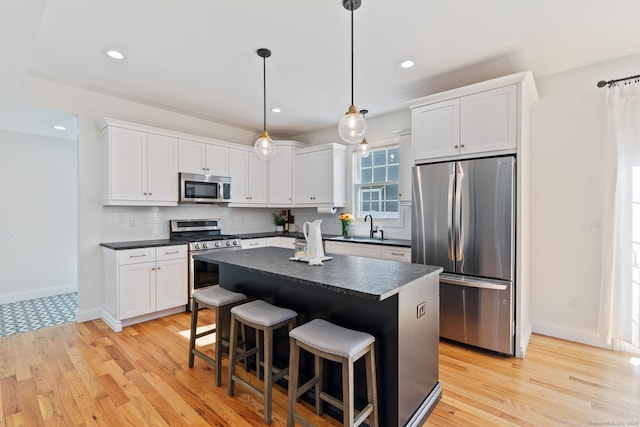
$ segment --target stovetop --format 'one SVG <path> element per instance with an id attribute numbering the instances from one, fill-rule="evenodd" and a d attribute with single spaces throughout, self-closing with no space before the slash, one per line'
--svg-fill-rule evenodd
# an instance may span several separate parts
<path id="1" fill-rule="evenodd" d="M 220 224 L 218 219 L 193 220 L 188 219 L 184 220 L 170 220 L 170 239 L 174 240 L 188 242 L 190 251 L 214 249 L 240 248 L 240 238 L 236 235 L 229 235 L 221 234 Z"/>

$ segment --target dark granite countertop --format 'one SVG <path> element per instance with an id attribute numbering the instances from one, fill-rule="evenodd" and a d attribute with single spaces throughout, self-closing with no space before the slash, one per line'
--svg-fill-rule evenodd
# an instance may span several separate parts
<path id="1" fill-rule="evenodd" d="M 332 255 L 333 259 L 325 261 L 323 266 L 312 266 L 305 262 L 288 260 L 293 251 L 284 248 L 265 247 L 236 251 L 226 251 L 194 256 L 198 260 L 236 267 L 261 274 L 285 278 L 304 285 L 318 287 L 337 292 L 377 300 L 383 300 L 400 292 L 405 288 L 413 285 L 420 278 L 441 273 L 442 267 L 362 257 L 337 255 Z"/>
<path id="2" fill-rule="evenodd" d="M 169 246 L 181 245 L 186 244 L 184 241 L 179 241 L 167 239 L 158 239 L 154 240 L 131 241 L 119 242 L 111 242 L 101 243 L 100 245 L 107 248 L 117 250 L 136 249 L 152 247 Z"/>
<path id="3" fill-rule="evenodd" d="M 359 243 L 381 245 L 411 248 L 411 241 L 403 239 L 383 239 L 353 236 L 346 239 L 339 235 L 329 234 L 322 234 L 323 241 L 324 240 L 338 241 L 348 243 Z M 267 232 L 251 233 L 237 234 L 242 239 L 247 239 L 273 237 L 288 237 L 304 239 L 303 233 L 299 232 L 292 233 L 288 232 L 277 232 Z"/>

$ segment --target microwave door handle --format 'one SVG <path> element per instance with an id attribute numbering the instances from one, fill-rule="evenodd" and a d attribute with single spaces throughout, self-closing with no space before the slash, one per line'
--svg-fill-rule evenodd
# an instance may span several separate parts
<path id="1" fill-rule="evenodd" d="M 218 182 L 217 184 L 218 188 L 218 192 L 217 197 L 218 200 L 223 200 L 224 194 L 224 186 L 222 182 Z"/>
<path id="2" fill-rule="evenodd" d="M 449 260 L 454 260 L 453 247 L 453 223 L 452 225 L 453 217 L 453 196 L 454 188 L 455 174 L 454 165 L 451 166 L 449 173 L 448 189 L 447 196 L 447 218 L 448 252 L 448 256 Z"/>

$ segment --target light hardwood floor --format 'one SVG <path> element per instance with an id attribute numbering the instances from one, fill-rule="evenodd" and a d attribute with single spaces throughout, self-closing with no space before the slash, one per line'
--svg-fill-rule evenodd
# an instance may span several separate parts
<path id="1" fill-rule="evenodd" d="M 136 425 L 198 425 L 237 426 L 262 425 L 262 402 L 236 386 L 236 397 L 226 396 L 226 377 L 221 388 L 213 386 L 213 370 L 198 358 L 193 369 L 187 367 L 187 340 L 178 334 L 189 328 L 189 314 L 182 313 L 161 319 L 127 327 L 120 333 L 114 333 L 101 321 L 71 323 L 7 337 L 0 338 L 0 426 Z M 425 426 L 480 425 L 583 426 L 590 425 L 640 425 L 640 368 L 630 364 L 631 354 L 613 352 L 542 336 L 534 335 L 525 360 L 506 358 L 444 342 L 440 346 L 440 377 L 443 387 L 443 397 L 427 421 Z M 275 387 L 273 426 L 286 425 L 286 393 L 281 387 Z M 334 419 L 317 417 L 305 405 L 304 414 L 319 426 L 339 425 Z M 212 312 L 201 311 L 201 319 L 213 321 Z"/>

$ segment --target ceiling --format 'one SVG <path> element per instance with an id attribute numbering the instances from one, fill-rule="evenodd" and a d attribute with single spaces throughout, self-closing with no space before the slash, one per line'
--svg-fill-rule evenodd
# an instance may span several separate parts
<path id="1" fill-rule="evenodd" d="M 267 107 L 280 106 L 282 113 L 267 112 L 267 128 L 272 136 L 284 138 L 335 125 L 350 104 L 350 14 L 342 5 L 342 0 L 254 0 L 232 1 L 198 0 L 113 0 L 107 1 L 65 0 L 35 0 L 28 2 L 8 2 L 14 10 L 0 18 L 0 24 L 17 32 L 1 45 L 14 51 L 11 60 L 23 64 L 11 75 L 24 79 L 26 73 L 259 132 L 263 128 L 262 59 L 256 55 L 257 48 L 271 48 L 272 56 L 266 60 L 267 84 Z M 640 52 L 637 24 L 640 8 L 638 0 L 612 0 L 606 3 L 580 0 L 397 0 L 362 0 L 362 6 L 354 12 L 355 106 L 370 111 L 368 118 L 405 108 L 406 100 L 522 70 L 530 70 L 538 77 Z M 113 61 L 102 54 L 105 48 L 119 49 L 127 56 L 124 61 Z M 403 59 L 413 59 L 415 67 L 405 70 L 398 66 Z M 6 81 L 0 90 L 9 90 Z"/>

